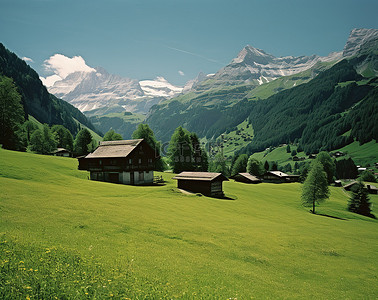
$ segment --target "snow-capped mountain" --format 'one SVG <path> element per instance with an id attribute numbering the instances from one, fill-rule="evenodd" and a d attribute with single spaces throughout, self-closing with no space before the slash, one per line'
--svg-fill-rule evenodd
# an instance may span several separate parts
<path id="1" fill-rule="evenodd" d="M 127 111 L 141 113 L 147 113 L 150 107 L 158 103 L 163 99 L 170 98 L 182 92 L 182 88 L 173 85 L 163 78 L 159 77 L 155 80 L 146 80 L 140 81 L 111 74 L 102 68 L 96 68 L 89 72 L 76 72 L 69 74 L 66 78 L 56 81 L 52 86 L 48 87 L 49 92 L 73 105 L 83 112 L 85 112 L 106 107 L 113 107 L 113 111 L 117 106 L 119 111 Z"/>
<path id="2" fill-rule="evenodd" d="M 217 72 L 212 79 L 216 82 L 219 81 L 228 84 L 237 84 L 254 83 L 260 85 L 278 78 L 284 76 L 292 75 L 306 70 L 312 67 L 319 62 L 331 61 L 335 61 L 342 58 L 342 52 L 331 53 L 329 56 L 323 57 L 315 55 L 309 56 L 301 56 L 297 57 L 293 56 L 280 57 L 276 57 L 260 49 L 247 45 L 240 52 L 229 64 Z"/>
<path id="3" fill-rule="evenodd" d="M 157 97 L 161 97 L 170 98 L 182 92 L 183 88 L 175 86 L 169 83 L 165 78 L 161 77 L 158 77 L 154 80 L 145 80 L 139 81 L 139 83 L 143 91 L 146 96 Z"/>

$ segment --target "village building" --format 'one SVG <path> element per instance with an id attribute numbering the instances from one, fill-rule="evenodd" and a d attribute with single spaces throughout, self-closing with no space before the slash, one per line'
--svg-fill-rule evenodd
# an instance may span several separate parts
<path id="1" fill-rule="evenodd" d="M 64 148 L 57 148 L 53 153 L 54 156 L 71 157 L 72 157 L 72 153 L 68 150 Z"/>
<path id="2" fill-rule="evenodd" d="M 257 183 L 261 183 L 261 180 L 255 176 L 248 173 L 238 173 L 238 174 L 231 176 L 230 179 L 233 179 L 238 182 L 249 183 L 255 184 Z"/>
<path id="3" fill-rule="evenodd" d="M 366 185 L 366 186 L 368 193 L 373 194 L 377 194 L 378 192 L 378 188 L 376 186 L 369 184 Z"/>
<path id="4" fill-rule="evenodd" d="M 223 181 L 228 181 L 227 177 L 226 177 L 220 173 L 202 172 L 181 172 L 181 173 L 172 178 L 178 180 L 178 188 L 181 189 L 197 193 L 200 193 L 207 196 L 216 197 L 223 197 L 224 195 L 222 184 Z"/>
<path id="5" fill-rule="evenodd" d="M 264 182 L 277 183 L 283 183 L 298 182 L 299 178 L 299 175 L 289 175 L 280 171 L 269 171 L 265 173 L 262 178 Z"/>
<path id="6" fill-rule="evenodd" d="M 90 172 L 90 179 L 94 180 L 125 184 L 135 185 L 152 184 L 154 179 L 153 171 L 156 158 L 155 151 L 142 139 L 136 139 L 134 140 L 104 141 L 100 143 L 94 152 L 89 154 L 86 156 L 78 158 L 79 164 L 79 170 L 86 170 Z"/>

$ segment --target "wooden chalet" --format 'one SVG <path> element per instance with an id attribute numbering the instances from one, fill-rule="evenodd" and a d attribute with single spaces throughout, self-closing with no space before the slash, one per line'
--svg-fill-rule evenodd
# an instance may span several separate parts
<path id="1" fill-rule="evenodd" d="M 203 194 L 207 196 L 216 197 L 223 197 L 224 193 L 222 187 L 222 181 L 228 181 L 227 177 L 226 177 L 220 173 L 200 172 L 181 172 L 181 173 L 172 178 L 178 180 L 178 188 L 189 191 Z"/>
<path id="2" fill-rule="evenodd" d="M 238 173 L 238 174 L 231 176 L 230 179 L 233 179 L 238 182 L 249 183 L 255 184 L 257 183 L 261 183 L 261 180 L 255 176 L 248 173 Z"/>
<path id="3" fill-rule="evenodd" d="M 64 148 L 58 148 L 52 153 L 54 156 L 71 157 L 72 157 L 72 153 L 68 150 Z"/>
<path id="4" fill-rule="evenodd" d="M 94 180 L 134 185 L 152 184 L 154 179 L 153 172 L 156 158 L 155 151 L 142 139 L 136 139 L 134 140 L 106 141 L 100 143 L 100 144 L 93 153 L 91 153 L 86 156 L 78 158 L 79 164 L 79 170 L 86 170 L 90 172 L 90 179 Z"/>
<path id="5" fill-rule="evenodd" d="M 262 178 L 264 182 L 279 183 L 284 183 L 297 182 L 299 179 L 299 175 L 289 175 L 280 171 L 269 171 L 265 173 Z"/>

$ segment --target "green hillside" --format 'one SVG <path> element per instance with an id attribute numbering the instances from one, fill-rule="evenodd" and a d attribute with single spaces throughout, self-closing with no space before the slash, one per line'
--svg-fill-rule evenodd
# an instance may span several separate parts
<path id="1" fill-rule="evenodd" d="M 10 51 L 0 42 L 0 74 L 13 79 L 14 82 L 17 87 L 20 94 L 21 94 L 23 107 L 26 115 L 31 115 L 42 124 L 45 123 L 49 125 L 62 125 L 68 129 L 74 136 L 79 129 L 76 120 L 87 127 L 94 131 L 98 131 L 79 110 L 67 102 L 56 97 L 48 92 L 46 88 L 42 83 L 36 71 L 32 69 L 29 65 L 15 54 Z"/>
<path id="2" fill-rule="evenodd" d="M 145 115 L 128 112 L 122 113 L 110 113 L 105 115 L 97 116 L 92 116 L 88 119 L 100 130 L 104 133 L 108 132 L 111 129 L 115 130 L 117 133 L 121 134 L 124 139 L 130 139 L 138 124 L 142 123 L 145 120 Z"/>
<path id="3" fill-rule="evenodd" d="M 78 171 L 76 159 L 55 157 L 0 150 L 0 211 L 0 299 L 7 299 L 151 299 L 248 299 L 252 298 L 263 299 L 374 299 L 378 297 L 377 276 L 376 272 L 378 265 L 377 229 L 378 221 L 346 212 L 347 196 L 340 188 L 331 188 L 331 199 L 319 207 L 319 212 L 346 220 L 311 214 L 300 203 L 300 184 L 271 184 L 247 185 L 231 181 L 224 184 L 225 193 L 235 200 L 222 200 L 181 194 L 176 188 L 173 174 L 161 173 L 167 185 L 144 187 L 128 186 L 89 181 L 87 172 Z M 377 215 L 378 196 L 372 195 L 373 213 Z"/>

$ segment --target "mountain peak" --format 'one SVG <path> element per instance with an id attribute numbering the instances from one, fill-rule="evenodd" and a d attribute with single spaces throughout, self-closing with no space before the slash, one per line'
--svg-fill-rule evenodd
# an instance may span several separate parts
<path id="1" fill-rule="evenodd" d="M 249 45 L 247 45 L 239 52 L 238 56 L 234 59 L 233 59 L 232 63 L 245 63 L 250 64 L 251 62 L 255 62 L 261 64 L 266 64 L 274 58 L 275 57 L 269 54 L 268 54 L 262 50 Z"/>
<path id="2" fill-rule="evenodd" d="M 358 54 L 363 50 L 369 48 L 373 48 L 377 46 L 378 42 L 378 29 L 355 28 L 351 31 L 348 39 L 343 51 L 343 57 L 347 57 L 352 56 Z"/>

